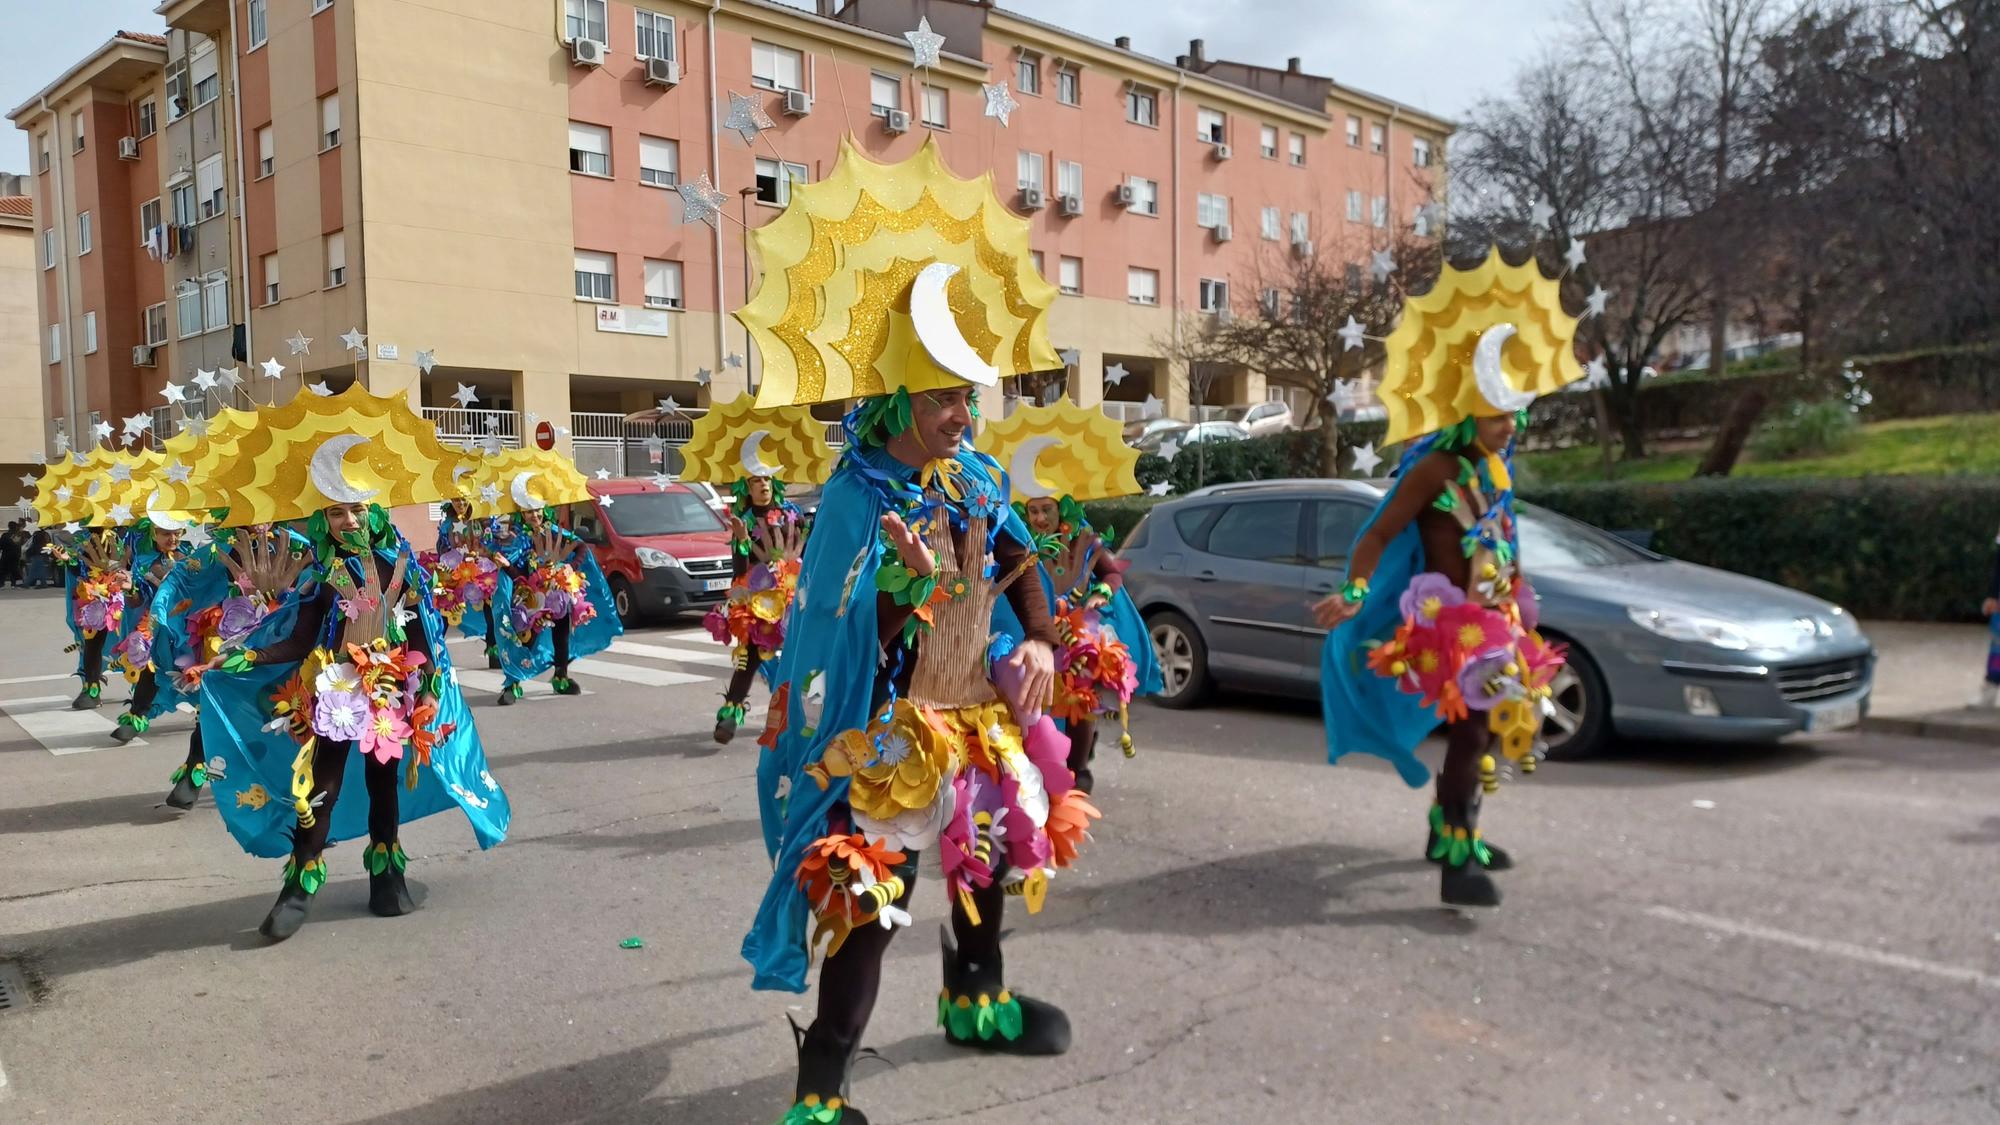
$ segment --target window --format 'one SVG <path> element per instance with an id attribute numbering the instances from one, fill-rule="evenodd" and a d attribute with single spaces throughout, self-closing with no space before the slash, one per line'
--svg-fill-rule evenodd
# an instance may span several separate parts
<path id="1" fill-rule="evenodd" d="M 1413 155 L 1413 164 L 1417 167 L 1429 167 L 1432 162 L 1432 149 L 1429 140 L 1422 138 L 1417 138 L 1412 141 Z"/>
<path id="2" fill-rule="evenodd" d="M 150 98 L 141 102 L 138 107 L 138 136 L 142 139 L 154 135 L 157 131 L 157 106 L 155 101 Z"/>
<path id="3" fill-rule="evenodd" d="M 55 233 L 53 228 L 46 228 L 43 232 L 43 269 L 53 268 L 56 263 L 56 252 Z"/>
<path id="4" fill-rule="evenodd" d="M 1058 100 L 1064 104 L 1075 106 L 1080 104 L 1080 74 L 1077 70 L 1067 67 L 1059 67 L 1055 72 Z"/>
<path id="5" fill-rule="evenodd" d="M 678 183 L 678 144 L 675 140 L 652 137 L 642 135 L 640 139 L 640 183 L 661 187 L 672 187 Z"/>
<path id="6" fill-rule="evenodd" d="M 924 88 L 922 121 L 925 125 L 937 128 L 948 128 L 948 92 L 940 87 L 928 86 Z"/>
<path id="7" fill-rule="evenodd" d="M 804 165 L 780 162 L 774 159 L 758 158 L 755 163 L 757 193 L 756 197 L 760 203 L 782 206 L 788 203 L 791 184 L 808 182 L 808 172 Z"/>
<path id="8" fill-rule="evenodd" d="M 616 298 L 615 273 L 615 256 L 608 253 L 577 250 L 574 255 L 574 291 L 576 299 L 599 302 L 613 302 Z"/>
<path id="9" fill-rule="evenodd" d="M 610 148 L 610 130 L 602 126 L 573 122 L 569 122 L 569 165 L 571 172 L 600 177 L 608 177 L 611 173 Z"/>
<path id="10" fill-rule="evenodd" d="M 337 93 L 320 98 L 321 140 L 320 152 L 337 146 L 340 142 L 340 108 Z"/>
<path id="11" fill-rule="evenodd" d="M 1083 167 L 1080 162 L 1060 161 L 1058 165 L 1057 193 L 1062 196 L 1071 197 L 1082 200 L 1084 192 Z"/>
<path id="12" fill-rule="evenodd" d="M 1064 295 L 1078 296 L 1082 295 L 1082 263 L 1080 258 L 1064 256 L 1059 259 L 1059 289 Z"/>
<path id="13" fill-rule="evenodd" d="M 1364 504 L 1327 500 L 1316 502 L 1316 566 L 1331 566 L 1345 562 L 1361 532 L 1372 514 L 1371 508 Z"/>
<path id="14" fill-rule="evenodd" d="M 275 142 L 272 127 L 268 125 L 259 128 L 256 132 L 258 152 L 258 179 L 273 174 L 275 165 Z"/>
<path id="15" fill-rule="evenodd" d="M 78 215 L 76 245 L 79 256 L 91 252 L 93 241 L 93 227 L 92 212 L 84 211 Z"/>
<path id="16" fill-rule="evenodd" d="M 1226 116 L 1221 112 L 1199 106 L 1197 110 L 1197 139 L 1207 143 L 1218 144 L 1225 142 Z"/>
<path id="17" fill-rule="evenodd" d="M 1282 225 L 1282 214 L 1280 208 L 1273 206 L 1267 206 L 1261 209 L 1260 222 L 1260 231 L 1263 238 L 1267 240 L 1276 240 L 1281 237 Z"/>
<path id="18" fill-rule="evenodd" d="M 344 284 L 346 266 L 344 232 L 335 232 L 324 236 L 324 254 L 327 276 L 326 288 L 335 288 Z"/>
<path id="19" fill-rule="evenodd" d="M 1158 185 L 1156 181 L 1138 177 L 1132 177 L 1127 180 L 1133 194 L 1133 201 L 1129 209 L 1137 213 L 1156 216 L 1158 212 Z"/>
<path id="20" fill-rule="evenodd" d="M 171 123 L 187 113 L 189 108 L 187 94 L 188 73 L 184 63 L 171 64 L 167 72 L 164 85 L 168 104 L 168 121 Z"/>
<path id="21" fill-rule="evenodd" d="M 871 73 L 871 113 L 878 117 L 884 117 L 892 110 L 902 109 L 901 95 L 902 89 L 900 78 L 877 73 Z"/>
<path id="22" fill-rule="evenodd" d="M 1378 228 L 1386 227 L 1388 216 L 1388 202 L 1385 196 L 1374 196 L 1371 202 L 1371 224 Z"/>
<path id="23" fill-rule="evenodd" d="M 157 347 L 167 342 L 167 321 L 166 304 L 162 302 L 148 307 L 144 313 L 144 339 L 148 345 Z"/>
<path id="24" fill-rule="evenodd" d="M 222 329 L 229 326 L 229 287 L 227 274 L 215 274 L 204 280 L 202 287 L 202 300 L 204 329 L 210 331 Z"/>
<path id="25" fill-rule="evenodd" d="M 333 0 L 312 0 L 312 12 L 315 13 L 332 8 Z"/>
<path id="26" fill-rule="evenodd" d="M 1128 268 L 1128 300 L 1132 303 L 1144 305 L 1157 305 L 1159 298 L 1159 275 L 1157 270 L 1137 268 Z"/>
<path id="27" fill-rule="evenodd" d="M 1263 316 L 1268 319 L 1277 319 L 1281 305 L 1281 291 L 1274 287 L 1262 289 L 1259 296 L 1259 308 Z"/>
<path id="28" fill-rule="evenodd" d="M 1363 217 L 1363 196 L 1359 190 L 1349 189 L 1346 194 L 1346 217 L 1348 221 L 1355 222 L 1361 221 Z"/>
<path id="29" fill-rule="evenodd" d="M 190 178 L 170 188 L 172 201 L 173 221 L 176 226 L 186 227 L 193 226 L 197 220 L 196 211 L 196 189 L 194 183 Z"/>
<path id="30" fill-rule="evenodd" d="M 83 321 L 84 339 L 84 354 L 93 354 L 98 350 L 97 329 L 97 315 L 95 311 L 87 311 L 84 315 Z"/>
<path id="31" fill-rule="evenodd" d="M 1045 276 L 1045 260 L 1043 252 L 1039 250 L 1030 250 L 1031 261 L 1036 275 Z"/>
<path id="32" fill-rule="evenodd" d="M 1362 269 L 1358 263 L 1349 262 L 1343 268 L 1343 284 L 1349 291 L 1358 291 L 1362 285 Z"/>
<path id="33" fill-rule="evenodd" d="M 264 45 L 268 38 L 267 23 L 267 12 L 268 0 L 248 0 L 247 9 L 247 31 L 249 48 L 253 50 Z"/>
<path id="34" fill-rule="evenodd" d="M 201 295 L 199 286 L 192 281 L 184 281 L 177 287 L 175 296 L 178 339 L 197 335 L 201 332 Z"/>
<path id="35" fill-rule="evenodd" d="M 1020 151 L 1018 155 L 1017 164 L 1017 186 L 1022 189 L 1042 190 L 1045 185 L 1045 158 L 1041 152 Z"/>
<path id="36" fill-rule="evenodd" d="M 646 307 L 680 309 L 684 308 L 684 298 L 682 284 L 682 266 L 681 262 L 647 259 L 644 263 L 644 295 Z"/>
<path id="37" fill-rule="evenodd" d="M 263 302 L 267 305 L 277 304 L 280 299 L 280 275 L 278 257 L 276 253 L 264 255 L 261 259 L 261 273 L 263 284 Z"/>
<path id="38" fill-rule="evenodd" d="M 1158 118 L 1158 101 L 1156 92 L 1146 88 L 1131 85 L 1127 90 L 1126 97 L 1127 118 L 1129 122 L 1156 127 Z"/>
<path id="39" fill-rule="evenodd" d="M 219 95 L 218 55 L 212 45 L 194 55 L 190 65 L 191 75 L 193 82 L 193 108 L 200 108 L 215 101 Z"/>
<path id="40" fill-rule="evenodd" d="M 1226 280 L 1203 278 L 1199 280 L 1199 310 L 1204 313 L 1218 313 L 1228 310 L 1228 284 Z"/>
<path id="41" fill-rule="evenodd" d="M 1310 239 L 1309 215 L 1304 212 L 1294 212 L 1291 216 L 1291 238 L 1294 243 L 1302 243 Z"/>
<path id="42" fill-rule="evenodd" d="M 635 11 L 635 55 L 640 58 L 672 59 L 676 57 L 675 42 L 675 24 L 672 16 L 642 10 Z"/>
<path id="43" fill-rule="evenodd" d="M 767 89 L 788 90 L 802 90 L 803 58 L 799 51 L 753 40 L 752 49 L 753 84 Z"/>
<path id="44" fill-rule="evenodd" d="M 601 43 L 608 42 L 607 25 L 607 0 L 565 0 L 565 38 L 572 41 L 579 38 L 594 40 Z"/>
<path id="45" fill-rule="evenodd" d="M 47 329 L 48 363 L 55 364 L 61 362 L 62 343 L 61 328 L 60 324 L 50 324 Z"/>
<path id="46" fill-rule="evenodd" d="M 71 113 L 71 118 L 73 134 L 73 150 L 79 152 L 84 150 L 86 143 L 85 115 L 81 110 Z"/>
<path id="47" fill-rule="evenodd" d="M 1288 143 L 1290 163 L 1295 166 L 1302 166 L 1306 163 L 1305 153 L 1306 139 L 1303 134 L 1294 132 L 1289 135 Z"/>
<path id="48" fill-rule="evenodd" d="M 1229 200 L 1226 195 L 1206 193 L 1199 193 L 1197 197 L 1197 225 L 1205 230 L 1229 224 Z"/>
<path id="49" fill-rule="evenodd" d="M 226 202 L 223 174 L 223 158 L 220 153 L 200 161 L 196 170 L 196 192 L 199 204 L 199 218 L 205 220 L 223 214 L 226 208 Z"/>
<path id="50" fill-rule="evenodd" d="M 1379 123 L 1370 123 L 1370 153 L 1380 154 L 1384 151 L 1386 140 L 1386 127 Z"/>
<path id="51" fill-rule="evenodd" d="M 1361 141 L 1361 121 L 1359 117 L 1350 115 L 1346 120 L 1346 137 L 1348 146 L 1359 148 Z"/>
<path id="52" fill-rule="evenodd" d="M 145 239 L 147 233 L 162 225 L 162 201 L 158 196 L 142 204 L 139 213 L 139 218 L 141 241 Z"/>
<path id="53" fill-rule="evenodd" d="M 1221 556 L 1275 562 L 1301 562 L 1299 537 L 1302 500 L 1276 500 L 1232 504 L 1223 508 L 1208 531 L 1206 551 Z"/>
<path id="54" fill-rule="evenodd" d="M 1412 233 L 1420 237 L 1428 237 L 1431 232 L 1431 212 L 1428 204 L 1421 204 L 1414 209 L 1412 221 Z"/>
<path id="55" fill-rule="evenodd" d="M 1015 89 L 1018 93 L 1039 96 L 1041 92 L 1040 69 L 1041 55 L 1029 52 L 1021 52 L 1017 60 Z"/>
<path id="56" fill-rule="evenodd" d="M 1279 131 L 1275 126 L 1265 125 L 1260 128 L 1260 151 L 1262 156 L 1267 159 L 1277 159 L 1279 152 Z"/>
<path id="57" fill-rule="evenodd" d="M 37 134 L 38 167 L 39 171 L 46 172 L 50 170 L 51 162 L 51 150 L 48 134 Z"/>

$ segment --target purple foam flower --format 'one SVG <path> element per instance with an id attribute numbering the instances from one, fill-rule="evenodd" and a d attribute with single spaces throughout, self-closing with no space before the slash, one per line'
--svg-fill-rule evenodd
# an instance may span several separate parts
<path id="1" fill-rule="evenodd" d="M 122 648 L 127 661 L 133 668 L 141 668 L 151 662 L 151 638 L 143 631 L 135 630 L 127 636 Z"/>
<path id="2" fill-rule="evenodd" d="M 368 722 L 370 706 L 366 695 L 360 691 L 322 690 L 315 695 L 312 729 L 321 737 L 336 740 L 354 740 L 360 738 Z"/>
<path id="3" fill-rule="evenodd" d="M 1513 659 L 1512 654 L 1504 649 L 1477 656 L 1466 662 L 1457 677 L 1458 687 L 1468 707 L 1476 711 L 1488 711 L 1509 697 L 1507 692 L 1492 690 L 1489 683 L 1502 676 L 1503 668 Z"/>
<path id="4" fill-rule="evenodd" d="M 747 587 L 752 594 L 775 588 L 777 583 L 769 567 L 763 564 L 759 564 L 751 568 L 747 580 Z"/>
<path id="5" fill-rule="evenodd" d="M 553 618 L 561 618 L 570 614 L 572 606 L 571 594 L 560 588 L 550 588 L 545 595 L 542 609 Z"/>
<path id="6" fill-rule="evenodd" d="M 1532 585 L 1524 578 L 1517 581 L 1514 588 L 1514 598 L 1519 611 L 1522 626 L 1525 632 L 1536 632 L 1539 624 L 1539 605 Z"/>
<path id="7" fill-rule="evenodd" d="M 240 595 L 226 599 L 222 604 L 222 613 L 218 628 L 218 634 L 225 644 L 234 645 L 247 636 L 266 615 L 265 607 L 257 600 Z"/>
<path id="8" fill-rule="evenodd" d="M 77 610 L 77 622 L 82 629 L 92 632 L 101 631 L 105 625 L 107 614 L 107 603 L 100 600 L 93 600 L 81 604 Z"/>
<path id="9" fill-rule="evenodd" d="M 1434 620 L 1439 610 L 1462 604 L 1465 600 L 1464 592 L 1446 577 L 1433 571 L 1415 575 L 1400 598 L 1399 607 L 1405 621 L 1420 620 L 1427 622 Z"/>
<path id="10" fill-rule="evenodd" d="M 534 615 L 525 605 L 517 604 L 511 608 L 511 619 L 513 623 L 513 630 L 517 635 L 530 632 L 534 619 Z"/>

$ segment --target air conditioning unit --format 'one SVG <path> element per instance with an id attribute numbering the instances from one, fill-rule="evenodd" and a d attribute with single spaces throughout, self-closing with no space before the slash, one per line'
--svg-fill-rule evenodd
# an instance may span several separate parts
<path id="1" fill-rule="evenodd" d="M 139 156 L 139 143 L 137 137 L 128 136 L 119 138 L 118 149 L 119 158 L 126 160 L 136 160 Z"/>
<path id="2" fill-rule="evenodd" d="M 1036 187 L 1025 187 L 1020 190 L 1021 205 L 1023 210 L 1036 211 L 1043 209 L 1047 203 L 1043 189 Z"/>
<path id="3" fill-rule="evenodd" d="M 884 116 L 884 128 L 886 132 L 893 134 L 907 133 L 911 125 L 909 113 L 904 110 L 891 108 L 887 110 Z"/>
<path id="4" fill-rule="evenodd" d="M 674 87 L 681 81 L 680 65 L 676 59 L 664 58 L 650 58 L 646 60 L 645 84 L 666 87 Z"/>
<path id="5" fill-rule="evenodd" d="M 570 41 L 571 53 L 573 64 L 580 66 L 599 67 L 604 64 L 607 48 L 606 43 L 580 37 Z"/>
<path id="6" fill-rule="evenodd" d="M 786 115 L 801 117 L 811 114 L 813 101 L 811 94 L 801 90 L 785 90 L 783 111 Z"/>
<path id="7" fill-rule="evenodd" d="M 1115 193 L 1115 203 L 1121 207 L 1132 207 L 1136 201 L 1136 189 L 1129 183 L 1122 183 L 1117 186 Z"/>
<path id="8" fill-rule="evenodd" d="M 1294 239 L 1291 245 L 1295 255 L 1302 258 L 1309 258 L 1313 256 L 1315 249 L 1312 239 Z"/>
<path id="9" fill-rule="evenodd" d="M 1219 161 L 1225 161 L 1231 159 L 1233 154 L 1230 146 L 1226 143 L 1216 142 L 1213 146 L 1213 151 L 1215 159 Z"/>
<path id="10" fill-rule="evenodd" d="M 1231 241 L 1233 237 L 1233 230 L 1230 224 L 1222 223 L 1212 228 L 1214 240 L 1219 243 Z"/>
<path id="11" fill-rule="evenodd" d="M 155 350 L 152 345 L 134 345 L 132 352 L 132 366 L 150 367 L 155 366 Z"/>
<path id="12" fill-rule="evenodd" d="M 1064 195 L 1059 198 L 1059 213 L 1065 217 L 1080 217 L 1083 213 L 1083 201 L 1078 195 Z"/>

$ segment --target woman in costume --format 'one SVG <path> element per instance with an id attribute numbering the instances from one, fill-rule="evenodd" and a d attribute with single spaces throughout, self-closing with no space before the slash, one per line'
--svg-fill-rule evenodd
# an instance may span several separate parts
<path id="1" fill-rule="evenodd" d="M 1497 788 L 1498 770 L 1489 750 L 1497 738 L 1504 757 L 1528 773 L 1541 755 L 1540 731 L 1562 655 L 1538 635 L 1535 599 L 1522 574 L 1513 511 L 1511 461 L 1517 430 L 1534 398 L 1582 377 L 1571 346 L 1576 322 L 1562 310 L 1557 284 L 1532 264 L 1508 267 L 1495 250 L 1474 270 L 1446 269 L 1429 293 L 1409 299 L 1387 346 L 1387 369 L 1379 392 L 1389 415 L 1389 442 L 1409 441 L 1393 485 L 1355 542 L 1344 587 L 1315 606 L 1316 618 L 1332 630 L 1322 656 L 1323 701 L 1330 761 L 1356 750 L 1388 758 L 1413 788 L 1429 777 L 1413 750 L 1441 722 L 1446 726 L 1446 756 L 1437 778 L 1426 857 L 1441 864 L 1441 899 L 1451 905 L 1498 906 L 1501 894 L 1488 872 L 1510 868 L 1512 857 L 1484 840 L 1479 829 L 1480 796 Z"/>
<path id="2" fill-rule="evenodd" d="M 58 502 L 74 506 L 71 520 L 90 520 L 90 531 L 56 550 L 54 557 L 64 567 L 67 618 L 79 656 L 76 674 L 83 683 L 71 707 L 76 710 L 95 709 L 101 702 L 108 653 L 115 651 L 145 611 L 143 603 L 137 599 L 128 539 L 119 529 L 132 521 L 129 503 L 98 503 L 115 489 L 125 495 L 133 478 L 157 468 L 163 459 L 149 450 L 135 454 L 110 450 L 95 450 L 77 462 L 80 471 L 72 475 L 46 474 L 42 481 L 61 480 L 55 491 Z"/>
<path id="3" fill-rule="evenodd" d="M 799 1069 L 787 1122 L 863 1125 L 867 1118 L 848 1102 L 847 1078 L 880 986 L 884 954 L 896 928 L 906 925 L 919 852 L 937 847 L 951 911 L 937 1015 L 949 1045 L 1034 1056 L 1067 1050 L 1071 1026 L 1061 1009 L 1011 990 L 1000 943 L 1008 894 L 1039 910 L 1050 870 L 1072 862 L 1097 812 L 1072 784 L 1065 741 L 1041 712 L 1053 688 L 1055 630 L 1038 582 L 1017 580 L 1035 565 L 1028 534 L 1006 505 L 1007 479 L 999 465 L 967 444 L 979 386 L 993 387 L 1001 374 L 1056 366 L 1043 319 L 1055 291 L 1029 267 L 1026 223 L 1000 205 L 984 182 L 952 178 L 929 142 L 907 162 L 885 168 L 846 145 L 826 182 L 795 187 L 785 214 L 753 233 L 765 280 L 740 316 L 767 359 L 759 402 L 770 407 L 860 396 L 845 422 L 847 445 L 822 497 L 778 667 L 757 779 L 765 836 L 776 869 L 742 953 L 756 969 L 755 987 L 803 991 L 811 953 L 825 941 L 816 1018 L 797 1038 Z M 846 308 L 824 298 L 793 301 L 791 268 L 819 229 L 835 229 L 825 286 L 853 295 Z M 1025 627 L 1025 641 L 992 638 L 992 602 L 1004 595 Z M 881 225 L 839 223 L 860 200 L 892 213 Z"/>
<path id="4" fill-rule="evenodd" d="M 181 541 L 189 520 L 176 514 L 147 509 L 125 534 L 130 582 L 127 612 L 132 618 L 124 635 L 107 653 L 132 687 L 126 708 L 118 716 L 111 737 L 121 745 L 146 732 L 154 718 L 175 708 L 186 699 L 167 676 L 164 683 L 156 661 L 157 635 L 163 619 L 153 603 L 172 571 L 186 562 L 188 555 Z M 121 501 L 114 512 L 107 510 L 101 522 L 115 525 L 116 515 L 130 516 L 130 507 Z M 134 478 L 132 492 L 143 498 L 153 487 L 147 477 Z M 121 491 L 115 488 L 106 491 L 115 496 Z"/>
<path id="5" fill-rule="evenodd" d="M 433 578 L 432 598 L 447 624 L 468 637 L 483 638 L 489 668 L 498 669 L 500 665 L 492 604 L 500 583 L 500 567 L 487 544 L 484 521 L 471 516 L 471 504 L 462 496 L 446 501 L 439 524 L 436 551 L 421 553 L 418 561 Z"/>
<path id="6" fill-rule="evenodd" d="M 432 503 L 448 492 L 458 455 L 438 444 L 432 424 L 412 414 L 401 397 L 378 398 L 357 384 L 335 396 L 299 395 L 287 406 L 264 409 L 257 424 L 236 438 L 235 455 L 199 484 L 204 495 L 236 497 L 226 522 L 244 527 L 304 519 L 306 550 L 296 550 L 277 533 L 237 532 L 233 553 L 240 588 L 270 589 L 290 566 L 299 567 L 289 593 L 224 654 L 189 668 L 199 680 L 203 741 L 212 754 L 207 778 L 229 830 L 252 855 L 287 855 L 282 888 L 259 931 L 276 942 L 297 932 L 328 873 L 323 850 L 333 842 L 368 835 L 369 910 L 384 917 L 414 910 L 397 826 L 455 806 L 465 813 L 482 848 L 503 840 L 509 819 L 508 801 L 486 767 L 482 745 L 451 671 L 442 620 L 429 596 L 430 580 L 380 504 Z M 342 783 L 356 767 L 364 775 L 361 794 Z M 299 477 L 278 470 L 288 463 L 308 465 Z"/>

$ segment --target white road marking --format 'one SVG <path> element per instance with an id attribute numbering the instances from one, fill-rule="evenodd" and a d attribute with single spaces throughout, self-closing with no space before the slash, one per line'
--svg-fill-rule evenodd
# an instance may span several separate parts
<path id="1" fill-rule="evenodd" d="M 74 678 L 72 674 L 54 674 L 50 675 L 29 676 L 8 678 L 0 678 L 0 686 L 60 681 Z"/>
<path id="2" fill-rule="evenodd" d="M 74 711 L 69 709 L 71 698 L 63 696 L 42 696 L 19 699 L 0 700 L 0 710 L 51 753 L 60 756 L 120 748 L 110 737 L 116 721 L 99 710 Z M 122 747 L 135 747 L 148 745 L 143 738 L 136 737 Z"/>
<path id="3" fill-rule="evenodd" d="M 1964 984 L 2000 989 L 2000 977 L 1969 968 L 1938 963 L 1840 941 L 1825 939 L 1663 906 L 1651 906 L 1644 912 L 1653 917 L 1740 937 L 1753 938 L 1821 954 L 1829 954 L 1879 966 L 1926 974 Z"/>
<path id="4" fill-rule="evenodd" d="M 461 669 L 457 670 L 461 689 L 498 693 L 506 682 L 501 672 L 484 669 Z M 522 682 L 524 699 L 555 698 L 553 689 L 546 680 L 528 680 Z M 594 693 L 586 689 L 580 694 L 589 696 Z"/>
<path id="5" fill-rule="evenodd" d="M 645 657 L 720 667 L 733 667 L 734 659 L 727 651 L 716 650 L 706 651 L 648 644 L 623 640 L 614 640 L 609 647 L 609 651 L 615 654 Z"/>
<path id="6" fill-rule="evenodd" d="M 678 631 L 661 635 L 662 639 L 685 642 L 698 642 L 715 647 L 723 647 L 704 629 Z"/>
<path id="7" fill-rule="evenodd" d="M 674 671 L 586 658 L 573 661 L 569 668 L 581 677 L 593 676 L 622 682 L 654 687 L 670 686 L 704 682 L 712 677 Z"/>

